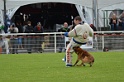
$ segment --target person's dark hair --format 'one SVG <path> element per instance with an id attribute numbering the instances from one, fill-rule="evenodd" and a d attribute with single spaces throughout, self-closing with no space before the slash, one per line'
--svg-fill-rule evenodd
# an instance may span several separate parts
<path id="1" fill-rule="evenodd" d="M 76 20 L 82 21 L 81 17 L 79 16 L 77 16 L 73 19 Z"/>
<path id="2" fill-rule="evenodd" d="M 27 24 L 31 24 L 31 21 L 28 21 Z"/>
<path id="3" fill-rule="evenodd" d="M 15 25 L 16 24 L 12 23 L 12 27 L 15 27 Z"/>

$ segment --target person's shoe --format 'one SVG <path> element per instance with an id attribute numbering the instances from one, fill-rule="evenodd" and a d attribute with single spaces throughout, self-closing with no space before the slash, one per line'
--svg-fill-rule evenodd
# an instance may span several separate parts
<path id="1" fill-rule="evenodd" d="M 67 64 L 66 67 L 72 67 L 72 64 Z"/>

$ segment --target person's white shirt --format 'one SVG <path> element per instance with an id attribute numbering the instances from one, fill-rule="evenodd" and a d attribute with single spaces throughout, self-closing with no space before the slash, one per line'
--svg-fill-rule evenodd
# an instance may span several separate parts
<path id="1" fill-rule="evenodd" d="M 93 31 L 91 27 L 86 23 L 82 24 L 83 25 L 80 24 L 75 26 L 75 28 L 68 33 L 69 38 L 70 37 L 73 37 L 76 41 L 80 42 L 85 43 L 88 41 L 88 37 L 93 37 Z"/>

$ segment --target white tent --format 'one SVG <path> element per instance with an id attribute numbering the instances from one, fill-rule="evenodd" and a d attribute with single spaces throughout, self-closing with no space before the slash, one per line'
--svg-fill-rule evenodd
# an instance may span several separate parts
<path id="1" fill-rule="evenodd" d="M 92 1 L 94 0 L 60 0 L 62 1 L 58 0 L 6 0 L 6 5 L 7 9 L 15 8 L 15 7 L 24 5 L 29 4 L 37 3 L 42 2 L 42 3 L 45 2 L 54 2 L 67 3 L 76 4 L 88 7 L 92 8 Z M 124 3 L 124 0 L 97 0 L 98 2 L 98 9 L 102 9 L 102 8 L 116 4 Z M 5 0 L 0 0 L 0 9 L 4 9 L 4 4 L 3 1 Z"/>
<path id="2" fill-rule="evenodd" d="M 86 10 L 87 8 L 87 13 L 88 11 L 91 15 L 93 7 L 93 1 L 95 0 L 60 0 L 62 1 L 58 0 L 6 0 L 6 9 L 8 10 L 13 8 L 17 8 L 23 5 L 31 4 L 38 3 L 42 3 L 55 2 L 64 3 L 68 3 L 78 5 L 87 7 Z M 124 0 L 96 0 L 98 4 L 97 3 L 97 8 L 99 11 L 100 16 L 99 14 L 99 19 L 100 21 L 99 22 L 100 26 L 103 26 L 103 20 L 102 22 L 103 12 L 102 14 L 101 10 L 111 10 L 120 8 L 124 10 Z M 4 10 L 4 0 L 0 0 L 0 9 Z M 93 20 L 92 17 L 88 20 Z M 100 18 L 101 16 L 101 20 Z M 96 16 L 97 18 L 97 15 Z"/>

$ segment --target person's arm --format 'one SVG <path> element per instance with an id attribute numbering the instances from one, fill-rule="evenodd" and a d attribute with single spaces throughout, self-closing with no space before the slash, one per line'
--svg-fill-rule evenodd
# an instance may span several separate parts
<path id="1" fill-rule="evenodd" d="M 7 35 L 2 35 L 3 38 L 4 36 L 4 38 L 9 36 Z M 2 30 L 1 33 L 4 34 L 5 34 L 4 30 Z"/>
<path id="2" fill-rule="evenodd" d="M 10 28 L 8 28 L 7 31 L 7 33 L 10 33 Z"/>
<path id="3" fill-rule="evenodd" d="M 88 33 L 88 36 L 93 37 L 94 33 L 93 29 L 92 29 L 88 23 L 84 23 L 84 28 L 87 29 Z"/>
<path id="4" fill-rule="evenodd" d="M 110 18 L 110 21 L 109 23 L 111 26 L 112 22 L 112 18 Z"/>
<path id="5" fill-rule="evenodd" d="M 89 31 L 89 36 L 92 37 L 93 37 L 94 33 L 93 29 L 89 26 L 87 27 Z"/>
<path id="6" fill-rule="evenodd" d="M 19 31 L 17 27 L 15 27 L 15 32 L 18 33 Z"/>

